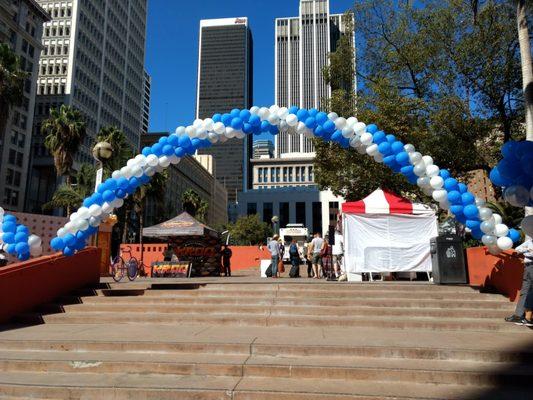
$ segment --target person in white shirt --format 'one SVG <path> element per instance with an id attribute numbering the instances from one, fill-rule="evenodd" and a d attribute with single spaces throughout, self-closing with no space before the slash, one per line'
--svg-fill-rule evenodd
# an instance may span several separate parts
<path id="1" fill-rule="evenodd" d="M 335 231 L 334 240 L 334 244 L 332 248 L 333 263 L 336 277 L 337 278 L 344 274 L 343 259 L 344 249 L 343 236 L 339 231 Z"/>
<path id="2" fill-rule="evenodd" d="M 315 279 L 321 279 L 322 270 L 322 253 L 326 245 L 325 240 L 321 238 L 321 233 L 315 233 L 315 236 L 311 242 L 309 249 L 309 254 L 311 257 L 314 276 Z"/>
<path id="3" fill-rule="evenodd" d="M 529 239 L 515 249 L 515 251 L 523 255 L 524 259 L 524 270 L 522 286 L 520 293 L 520 297 L 513 315 L 505 318 L 506 322 L 512 322 L 521 325 L 533 326 L 531 311 L 531 304 L 525 305 L 529 294 L 530 299 L 527 301 L 530 303 L 533 301 L 533 241 Z M 528 316 L 526 314 L 526 308 L 529 308 Z"/>
<path id="4" fill-rule="evenodd" d="M 278 242 L 279 236 L 276 234 L 270 241 L 267 246 L 267 247 L 271 254 L 272 270 L 272 278 L 277 278 L 278 270 L 278 265 L 280 253 L 279 243 Z"/>

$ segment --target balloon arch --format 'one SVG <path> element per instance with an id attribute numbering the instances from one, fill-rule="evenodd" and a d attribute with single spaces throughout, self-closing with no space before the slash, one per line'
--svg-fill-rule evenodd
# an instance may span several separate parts
<path id="1" fill-rule="evenodd" d="M 111 177 L 98 186 L 97 191 L 83 201 L 83 206 L 70 216 L 70 221 L 57 231 L 57 236 L 51 242 L 51 247 L 69 257 L 87 245 L 87 239 L 97 231 L 98 227 L 114 210 L 122 206 L 126 197 L 134 193 L 138 187 L 148 183 L 153 175 L 173 164 L 179 163 L 182 157 L 193 154 L 199 149 L 209 147 L 217 143 L 223 143 L 231 138 L 243 138 L 248 135 L 266 133 L 276 134 L 281 130 L 296 135 L 303 135 L 337 143 L 344 148 L 353 148 L 361 154 L 367 154 L 377 162 L 385 164 L 396 173 L 404 175 L 409 182 L 420 187 L 425 194 L 432 197 L 442 209 L 449 210 L 457 220 L 470 229 L 473 236 L 481 241 L 495 254 L 512 248 L 520 239 L 520 233 L 502 223 L 502 218 L 486 207 L 484 202 L 469 192 L 466 185 L 455 180 L 448 171 L 438 167 L 430 156 L 419 153 L 412 144 L 404 144 L 393 135 L 384 133 L 374 124 L 366 125 L 353 117 L 346 119 L 334 113 L 327 114 L 314 109 L 287 108 L 274 105 L 269 108 L 234 109 L 230 113 L 218 114 L 204 120 L 197 118 L 191 126 L 179 126 L 173 134 L 163 137 L 150 147 L 143 148 L 142 153 L 129 160 L 126 166 L 112 173 Z M 13 216 L 3 216 L 2 239 L 7 246 L 6 250 L 22 259 L 38 254 L 41 245 L 39 237 L 28 236 L 27 228 L 17 225 Z"/>

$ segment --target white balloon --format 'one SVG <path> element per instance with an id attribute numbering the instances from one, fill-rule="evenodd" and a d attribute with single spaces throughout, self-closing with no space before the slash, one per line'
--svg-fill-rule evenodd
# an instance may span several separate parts
<path id="1" fill-rule="evenodd" d="M 42 242 L 41 238 L 38 236 L 33 234 L 29 236 L 28 240 L 28 244 L 30 247 L 41 246 Z"/>
<path id="2" fill-rule="evenodd" d="M 240 131 L 235 131 L 235 138 L 240 139 L 244 139 L 242 138 L 246 137 L 246 134 L 244 132 Z"/>
<path id="3" fill-rule="evenodd" d="M 450 210 L 448 209 L 452 206 L 451 205 L 447 199 L 446 199 L 443 201 L 439 202 L 440 209 L 441 208 L 445 210 Z"/>
<path id="4" fill-rule="evenodd" d="M 234 138 L 235 136 L 236 131 L 231 127 L 227 127 L 226 126 L 224 135 L 229 139 Z"/>
<path id="5" fill-rule="evenodd" d="M 440 189 L 443 187 L 444 183 L 444 181 L 442 177 L 438 176 L 432 176 L 430 180 L 430 186 L 434 189 Z"/>
<path id="6" fill-rule="evenodd" d="M 509 231 L 508 227 L 504 224 L 500 223 L 495 225 L 494 232 L 496 236 L 501 237 L 507 236 L 507 235 Z"/>
<path id="7" fill-rule="evenodd" d="M 423 161 L 421 161 L 421 162 L 415 165 L 413 169 L 413 172 L 416 176 L 421 177 L 425 175 L 426 173 L 426 167 Z"/>
<path id="8" fill-rule="evenodd" d="M 335 125 L 338 130 L 342 130 L 345 126 L 346 128 L 347 121 L 346 119 L 342 117 L 338 117 L 335 121 Z"/>
<path id="9" fill-rule="evenodd" d="M 146 167 L 145 173 L 148 177 L 152 177 L 156 172 L 155 167 L 151 167 L 151 166 L 147 168 Z"/>
<path id="10" fill-rule="evenodd" d="M 82 207 L 78 210 L 77 215 L 78 213 L 78 218 L 83 219 L 87 219 L 90 215 L 89 209 L 86 207 Z"/>
<path id="11" fill-rule="evenodd" d="M 212 131 L 213 129 L 214 121 L 210 118 L 206 118 L 203 123 L 202 128 L 207 131 Z"/>
<path id="12" fill-rule="evenodd" d="M 332 121 L 335 122 L 337 118 L 339 118 L 337 113 L 333 112 L 332 112 L 328 114 L 328 118 Z"/>
<path id="13" fill-rule="evenodd" d="M 361 142 L 363 145 L 368 146 L 372 144 L 373 138 L 372 134 L 371 134 L 368 132 L 364 132 L 361 136 Z"/>
<path id="14" fill-rule="evenodd" d="M 493 221 L 495 225 L 502 224 L 503 220 L 501 216 L 499 214 L 495 213 L 493 213 L 492 217 L 494 221 Z"/>
<path id="15" fill-rule="evenodd" d="M 379 152 L 377 144 L 372 144 L 366 148 L 366 153 L 371 156 L 373 156 L 377 153 Z"/>
<path id="16" fill-rule="evenodd" d="M 142 176 L 143 174 L 143 170 L 142 168 L 138 166 L 135 166 L 131 168 L 131 171 L 132 175 L 138 178 Z M 165 157 L 167 156 L 162 156 Z"/>
<path id="17" fill-rule="evenodd" d="M 180 160 L 179 156 L 178 158 L 174 153 L 173 155 L 169 156 L 170 163 L 174 165 L 178 164 Z"/>
<path id="18" fill-rule="evenodd" d="M 498 238 L 495 236 L 486 234 L 485 236 L 484 234 L 481 240 L 484 245 L 488 246 L 492 246 L 496 245 L 497 241 Z"/>
<path id="19" fill-rule="evenodd" d="M 113 170 L 112 177 L 114 179 L 118 179 L 123 176 L 122 175 L 120 171 L 121 170 L 115 170 L 114 172 Z"/>
<path id="20" fill-rule="evenodd" d="M 297 126 L 299 121 L 298 122 L 298 117 L 294 114 L 289 114 L 286 118 L 286 120 L 287 124 L 291 127 L 293 127 Z"/>
<path id="21" fill-rule="evenodd" d="M 423 193 L 430 197 L 432 197 L 432 194 L 434 190 L 430 187 L 424 187 L 426 188 L 422 188 Z"/>
<path id="22" fill-rule="evenodd" d="M 272 125 L 276 125 L 277 126 L 279 124 L 280 120 L 276 113 L 271 113 L 268 118 L 268 122 Z"/>
<path id="23" fill-rule="evenodd" d="M 65 236 L 68 232 L 64 227 L 57 229 L 57 237 L 60 237 L 61 238 Z"/>
<path id="24" fill-rule="evenodd" d="M 106 202 L 104 202 L 102 206 L 102 210 L 104 212 L 102 213 L 109 214 L 113 211 L 113 207 L 110 203 Z"/>
<path id="25" fill-rule="evenodd" d="M 428 166 L 433 165 L 433 161 L 434 162 L 432 157 L 430 156 L 423 156 L 422 159 L 423 159 L 426 166 Z"/>
<path id="26" fill-rule="evenodd" d="M 353 117 L 349 117 L 347 120 L 347 126 L 349 126 L 353 129 L 354 127 L 358 122 L 357 118 Z"/>
<path id="27" fill-rule="evenodd" d="M 129 167 L 131 167 L 135 165 L 136 163 L 135 159 L 129 159 L 126 164 Z"/>
<path id="28" fill-rule="evenodd" d="M 119 198 L 116 198 L 112 203 L 112 207 L 117 208 L 119 208 L 123 206 L 124 202 L 124 200 Z"/>
<path id="29" fill-rule="evenodd" d="M 147 161 L 145 156 L 142 154 L 140 154 L 135 157 L 136 164 L 142 167 L 146 165 Z"/>
<path id="30" fill-rule="evenodd" d="M 493 233 L 495 228 L 495 224 L 491 221 L 483 221 L 480 226 L 481 231 L 486 234 L 489 235 Z"/>
<path id="31" fill-rule="evenodd" d="M 202 126 L 203 124 L 203 120 L 201 119 L 195 119 L 193 122 L 193 126 L 194 128 L 198 128 Z"/>
<path id="32" fill-rule="evenodd" d="M 430 178 L 425 176 L 423 177 L 419 177 L 417 180 L 417 184 L 420 188 L 429 187 L 430 187 Z"/>
<path id="33" fill-rule="evenodd" d="M 272 105 L 269 109 L 270 114 L 277 114 L 278 110 L 279 112 L 280 107 L 277 105 Z"/>
<path id="34" fill-rule="evenodd" d="M 283 132 L 287 131 L 290 127 L 289 126 L 285 120 L 280 120 L 279 126 L 279 130 L 282 132 Z"/>
<path id="35" fill-rule="evenodd" d="M 175 133 L 180 136 L 184 135 L 185 133 L 185 127 L 181 126 L 180 126 L 176 128 Z"/>
<path id="36" fill-rule="evenodd" d="M 224 143 L 228 141 L 228 138 L 224 135 L 220 135 L 219 137 L 219 141 L 220 143 Z"/>
<path id="37" fill-rule="evenodd" d="M 225 133 L 225 125 L 221 122 L 216 122 L 213 127 L 214 132 L 218 134 L 219 135 L 221 135 Z"/>
<path id="38" fill-rule="evenodd" d="M 147 165 L 154 167 L 155 166 L 158 164 L 159 160 L 157 156 L 153 154 L 149 154 L 151 155 L 147 156 Z"/>
<path id="39" fill-rule="evenodd" d="M 170 161 L 169 157 L 165 156 L 163 156 L 159 158 L 159 165 L 164 168 L 168 167 L 170 165 Z M 142 177 L 142 174 L 141 175 Z"/>
<path id="40" fill-rule="evenodd" d="M 34 257 L 38 257 L 42 255 L 43 253 L 43 251 L 41 246 L 37 246 L 39 247 L 31 247 L 30 250 L 30 255 Z"/>
<path id="41" fill-rule="evenodd" d="M 98 218 L 93 216 L 91 217 L 90 217 L 88 221 L 90 226 L 93 227 L 98 227 L 100 224 L 100 218 Z"/>
<path id="42" fill-rule="evenodd" d="M 361 145 L 360 137 L 355 136 L 350 139 L 350 146 L 352 147 L 356 147 L 360 145 Z"/>
<path id="43" fill-rule="evenodd" d="M 411 164 L 414 165 L 415 165 L 421 162 L 422 160 L 422 154 L 418 152 L 412 152 L 414 153 L 409 153 L 409 159 Z"/>
<path id="44" fill-rule="evenodd" d="M 269 109 L 265 107 L 261 107 L 258 112 L 259 117 L 263 120 L 266 120 L 268 117 L 270 113 Z"/>
<path id="45" fill-rule="evenodd" d="M 277 112 L 277 116 L 281 119 L 286 119 L 289 114 L 288 108 L 286 107 L 281 107 Z"/>
<path id="46" fill-rule="evenodd" d="M 426 167 L 426 172 L 427 176 L 431 177 L 435 177 L 439 175 L 440 170 L 438 166 L 434 165 L 428 165 L 425 161 Z"/>
<path id="47" fill-rule="evenodd" d="M 382 154 L 378 151 L 377 153 L 373 155 L 374 160 L 379 163 L 382 163 L 384 158 Z"/>
<path id="48" fill-rule="evenodd" d="M 78 219 L 78 214 L 79 213 L 75 212 L 71 214 L 69 218 L 70 221 L 74 221 L 74 220 Z"/>
<path id="49" fill-rule="evenodd" d="M 196 129 L 192 126 L 190 125 L 186 127 L 185 130 L 186 135 L 187 135 L 192 138 L 194 138 L 196 135 Z"/>
<path id="50" fill-rule="evenodd" d="M 304 134 L 306 132 L 307 128 L 303 122 L 299 122 L 296 129 L 298 134 Z"/>
<path id="51" fill-rule="evenodd" d="M 217 134 L 214 132 L 210 132 L 208 135 L 208 140 L 212 143 L 214 144 L 218 142 L 219 138 Z"/>
<path id="52" fill-rule="evenodd" d="M 432 196 L 434 200 L 440 203 L 445 201 L 446 199 L 447 201 L 447 191 L 439 188 L 435 188 L 438 189 L 433 192 Z"/>
<path id="53" fill-rule="evenodd" d="M 79 220 L 78 220 L 76 224 L 75 224 L 78 230 L 83 231 L 84 231 L 89 228 L 89 224 L 87 220 L 85 219 L 81 219 Z"/>
<path id="54" fill-rule="evenodd" d="M 203 130 L 198 130 L 197 133 L 197 137 L 202 140 L 207 138 L 208 134 L 208 132 L 207 131 L 202 129 Z"/>
<path id="55" fill-rule="evenodd" d="M 130 168 L 125 166 L 126 167 L 122 167 L 121 170 L 120 169 L 122 175 L 127 179 L 128 179 L 132 176 L 131 174 L 131 170 Z M 154 156 L 154 157 L 158 158 L 155 156 Z"/>
<path id="56" fill-rule="evenodd" d="M 353 128 L 349 127 L 351 126 L 346 126 L 342 129 L 342 133 L 343 137 L 348 138 L 352 137 L 354 134 Z"/>
<path id="57" fill-rule="evenodd" d="M 250 108 L 250 113 L 253 115 L 257 115 L 260 109 L 259 107 L 255 106 L 254 106 Z"/>
<path id="58" fill-rule="evenodd" d="M 533 237 L 533 215 L 529 215 L 531 216 L 526 216 L 521 222 L 521 228 L 528 236 Z"/>
<path id="59" fill-rule="evenodd" d="M 404 150 L 408 153 L 414 153 L 415 151 L 415 146 L 411 144 L 408 144 L 404 145 Z"/>
<path id="60" fill-rule="evenodd" d="M 487 221 L 491 219 L 493 215 L 493 214 L 492 210 L 486 207 L 479 207 L 479 216 L 482 221 Z"/>
<path id="61" fill-rule="evenodd" d="M 504 251 L 512 249 L 513 245 L 513 242 L 509 237 L 505 236 L 506 237 L 499 237 L 497 240 L 497 245 L 500 249 Z"/>
<path id="62" fill-rule="evenodd" d="M 363 155 L 366 154 L 366 147 L 364 146 L 360 146 L 356 148 L 356 150 L 359 154 Z"/>
<path id="63" fill-rule="evenodd" d="M 513 206 L 518 207 L 524 207 L 529 203 L 530 195 L 529 191 L 523 186 L 514 185 L 507 188 L 504 192 L 504 197 L 507 202 Z"/>
<path id="64" fill-rule="evenodd" d="M 477 197 L 475 199 L 475 204 L 478 208 L 482 207 L 486 205 L 486 201 L 484 199 Z"/>
<path id="65" fill-rule="evenodd" d="M 357 122 L 353 127 L 355 134 L 362 135 L 365 131 L 366 133 L 366 124 L 365 124 L 361 122 Z"/>

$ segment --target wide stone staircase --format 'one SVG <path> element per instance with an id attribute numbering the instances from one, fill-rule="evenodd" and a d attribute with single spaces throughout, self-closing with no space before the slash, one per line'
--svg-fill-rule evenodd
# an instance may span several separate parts
<path id="1" fill-rule="evenodd" d="M 324 399 L 533 399 L 533 331 L 503 322 L 503 317 L 512 312 L 513 305 L 499 295 L 482 293 L 465 286 L 438 286 L 416 283 L 376 283 L 354 284 L 327 283 L 302 280 L 261 281 L 250 279 L 241 281 L 223 280 L 151 281 L 117 284 L 103 284 L 96 288 L 83 289 L 17 317 L 13 324 L 3 326 L 0 335 L 0 398 L 27 399 L 189 399 L 283 400 Z"/>

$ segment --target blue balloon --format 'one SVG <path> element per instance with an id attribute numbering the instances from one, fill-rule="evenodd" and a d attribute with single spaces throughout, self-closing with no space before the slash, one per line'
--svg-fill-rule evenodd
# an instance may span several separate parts
<path id="1" fill-rule="evenodd" d="M 75 244 L 71 247 L 75 250 L 79 251 L 84 249 L 86 245 L 85 240 L 77 240 Z"/>
<path id="2" fill-rule="evenodd" d="M 509 231 L 507 236 L 514 242 L 512 243 L 517 243 L 521 240 L 521 236 L 520 232 L 513 228 L 512 227 Z"/>
<path id="3" fill-rule="evenodd" d="M 166 136 L 162 136 L 158 141 L 158 143 L 162 145 L 162 146 L 166 145 L 168 141 L 168 137 Z"/>
<path id="4" fill-rule="evenodd" d="M 337 130 L 336 130 L 331 137 L 331 139 L 332 141 L 340 143 L 341 139 L 343 138 L 342 133 L 341 131 Z"/>
<path id="5" fill-rule="evenodd" d="M 378 150 L 382 155 L 386 156 L 390 154 L 391 152 L 391 145 L 387 142 L 386 141 L 381 143 L 378 146 Z"/>
<path id="6" fill-rule="evenodd" d="M 462 194 L 466 193 L 468 190 L 468 186 L 463 183 L 458 183 L 458 191 Z"/>
<path id="7" fill-rule="evenodd" d="M 22 225 L 18 225 L 16 229 L 16 231 L 17 233 L 22 232 L 27 233 L 25 234 L 29 234 L 29 230 L 26 226 Z"/>
<path id="8" fill-rule="evenodd" d="M 448 192 L 453 191 L 458 191 L 458 183 L 456 179 L 450 177 L 444 180 L 444 187 Z"/>
<path id="9" fill-rule="evenodd" d="M 389 166 L 395 173 L 400 173 L 401 169 L 401 166 L 394 160 L 391 166 L 390 164 Z"/>
<path id="10" fill-rule="evenodd" d="M 306 127 L 312 130 L 317 126 L 316 118 L 310 117 L 306 119 L 305 122 Z"/>
<path id="11" fill-rule="evenodd" d="M 87 234 L 87 237 L 89 237 L 95 234 L 98 230 L 98 228 L 97 227 L 89 226 L 90 227 L 86 230 Z"/>
<path id="12" fill-rule="evenodd" d="M 345 149 L 348 149 L 350 146 L 350 140 L 344 137 L 343 136 L 340 140 L 340 146 Z"/>
<path id="13" fill-rule="evenodd" d="M 122 189 L 126 189 L 128 187 L 129 181 L 127 178 L 123 177 L 122 177 L 117 180 L 117 184 L 118 188 Z"/>
<path id="14" fill-rule="evenodd" d="M 519 143 L 515 141 L 509 141 L 505 143 L 504 143 L 501 149 L 501 152 L 505 159 L 506 158 L 515 158 L 516 156 L 516 152 L 519 146 Z"/>
<path id="15" fill-rule="evenodd" d="M 268 121 L 262 121 L 261 124 L 261 131 L 266 132 L 268 132 L 270 129 L 270 125 Z"/>
<path id="16" fill-rule="evenodd" d="M 511 185 L 513 181 L 507 180 L 509 179 L 503 177 L 497 167 L 496 167 L 491 170 L 489 177 L 492 183 L 497 186 L 502 187 L 506 187 Z"/>
<path id="17" fill-rule="evenodd" d="M 480 229 L 473 229 L 471 232 L 471 234 L 475 239 L 480 240 L 481 240 L 484 234 Z"/>
<path id="18" fill-rule="evenodd" d="M 403 166 L 401 169 L 401 173 L 407 176 L 409 176 L 413 175 L 413 173 L 414 167 L 411 165 L 407 165 L 409 166 Z M 397 159 L 397 156 L 396 157 Z"/>
<path id="19" fill-rule="evenodd" d="M 309 114 L 311 117 L 315 117 L 315 119 L 319 111 L 315 108 L 313 108 L 309 110 Z"/>
<path id="20" fill-rule="evenodd" d="M 169 136 L 168 140 L 168 144 L 174 147 L 180 146 L 179 145 L 179 136 L 175 134 L 173 134 Z"/>
<path id="21" fill-rule="evenodd" d="M 174 148 L 170 145 L 168 144 L 164 146 L 162 150 L 162 154 L 168 157 L 174 154 Z"/>
<path id="22" fill-rule="evenodd" d="M 309 116 L 309 112 L 305 109 L 300 109 L 296 114 L 298 118 L 299 121 L 304 122 Z"/>
<path id="23" fill-rule="evenodd" d="M 516 158 L 522 160 L 522 158 L 526 155 L 533 155 L 533 141 L 526 141 L 528 140 L 524 141 L 518 142 L 518 145 L 516 149 L 515 154 Z"/>
<path id="24" fill-rule="evenodd" d="M 114 192 L 110 190 L 106 190 L 103 194 L 103 199 L 107 202 L 112 202 L 115 198 L 116 197 Z"/>
<path id="25" fill-rule="evenodd" d="M 231 110 L 230 114 L 232 117 L 233 118 L 239 117 L 240 115 L 241 110 L 236 108 L 235 108 Z"/>
<path id="26" fill-rule="evenodd" d="M 244 122 L 248 122 L 251 116 L 251 112 L 249 110 L 245 109 L 240 112 L 239 116 Z"/>
<path id="27" fill-rule="evenodd" d="M 461 198 L 461 199 L 463 206 L 476 203 L 475 202 L 475 196 L 469 192 L 462 193 Z"/>
<path id="28" fill-rule="evenodd" d="M 465 222 L 467 223 L 465 224 L 469 229 L 474 230 L 479 230 L 480 228 L 481 222 L 478 220 L 473 219 L 469 219 Z M 466 215 L 468 217 L 464 211 L 465 217 Z"/>
<path id="29" fill-rule="evenodd" d="M 321 125 L 317 125 L 314 130 L 314 132 L 315 136 L 320 137 L 322 137 L 325 132 L 324 131 L 323 127 Z"/>
<path id="30" fill-rule="evenodd" d="M 193 138 L 191 141 L 191 147 L 195 149 L 197 149 L 201 147 L 201 140 L 197 138 Z"/>
<path id="31" fill-rule="evenodd" d="M 520 162 L 519 163 L 517 159 L 513 159 L 513 160 L 505 158 L 498 163 L 497 167 L 500 174 L 503 178 L 507 179 L 512 180 L 516 177 L 522 174 L 522 170 Z"/>
<path id="32" fill-rule="evenodd" d="M 243 126 L 242 131 L 246 134 L 251 134 L 253 131 L 253 127 L 247 122 L 243 124 Z"/>
<path id="33" fill-rule="evenodd" d="M 18 260 L 22 262 L 29 260 L 30 256 L 29 250 L 28 252 L 20 253 L 17 256 Z"/>
<path id="34" fill-rule="evenodd" d="M 524 172 L 531 178 L 533 178 L 533 146 L 532 146 L 531 153 L 525 154 L 521 157 L 520 162 L 521 167 Z"/>
<path id="35" fill-rule="evenodd" d="M 93 197 L 91 196 L 85 199 L 84 200 L 82 204 L 83 204 L 83 206 L 88 208 L 92 205 L 94 204 L 93 199 Z"/>
<path id="36" fill-rule="evenodd" d="M 136 188 L 135 189 L 140 186 L 140 182 L 138 178 L 136 177 L 132 177 L 129 182 L 129 188 L 134 187 L 132 188 Z"/>
<path id="37" fill-rule="evenodd" d="M 332 134 L 333 133 L 329 132 L 323 131 L 323 133 L 321 137 L 322 137 L 323 141 L 327 142 L 331 140 Z"/>
<path id="38" fill-rule="evenodd" d="M 367 125 L 366 130 L 368 132 L 372 134 L 376 133 L 378 130 L 378 129 L 377 125 L 373 124 L 369 124 L 371 125 Z"/>
<path id="39" fill-rule="evenodd" d="M 261 124 L 257 125 L 259 126 L 253 126 L 253 134 L 256 135 L 261 135 L 263 133 L 261 128 Z"/>
<path id="40" fill-rule="evenodd" d="M 410 183 L 414 185 L 417 184 L 418 178 L 419 177 L 414 174 L 410 174 L 412 175 L 406 175 L 406 177 Z"/>
<path id="41" fill-rule="evenodd" d="M 63 237 L 63 241 L 65 245 L 71 247 L 75 244 L 77 239 L 76 238 L 74 235 L 69 233 Z"/>
<path id="42" fill-rule="evenodd" d="M 75 236 L 77 241 L 84 240 L 87 236 L 87 232 L 85 231 L 78 231 Z"/>
<path id="43" fill-rule="evenodd" d="M 127 195 L 127 188 L 125 189 L 117 189 L 116 194 L 117 197 L 121 199 L 124 199 Z"/>
<path id="44" fill-rule="evenodd" d="M 324 131 L 328 133 L 333 134 L 336 128 L 334 123 L 330 120 L 327 120 L 323 125 Z"/>
<path id="45" fill-rule="evenodd" d="M 256 127 L 261 125 L 261 121 L 260 117 L 256 115 L 252 115 L 249 119 L 249 123 L 252 127 Z"/>
<path id="46" fill-rule="evenodd" d="M 269 132 L 273 135 L 275 135 L 279 133 L 279 129 L 278 128 L 276 125 L 270 125 L 269 130 Z"/>
<path id="47" fill-rule="evenodd" d="M 231 123 L 231 127 L 236 130 L 242 130 L 243 124 L 242 118 L 236 117 L 232 119 Z"/>
<path id="48" fill-rule="evenodd" d="M 11 221 L 7 221 L 2 224 L 2 228 L 3 232 L 11 232 L 15 233 L 16 229 L 16 225 L 15 223 Z"/>
<path id="49" fill-rule="evenodd" d="M 453 190 L 448 193 L 447 197 L 450 204 L 461 205 L 462 205 L 462 197 L 460 192 L 455 190 Z"/>
<path id="50" fill-rule="evenodd" d="M 465 206 L 464 205 L 463 214 L 469 219 L 474 219 L 479 216 L 479 211 L 477 207 L 473 204 L 469 204 Z"/>
<path id="51" fill-rule="evenodd" d="M 145 147 L 143 148 L 141 153 L 145 156 L 147 156 L 151 154 L 152 152 L 151 153 L 151 148 L 149 147 Z"/>
<path id="52" fill-rule="evenodd" d="M 186 149 L 190 147 L 191 145 L 191 139 L 187 136 L 180 136 L 179 141 L 179 146 L 180 146 Z"/>
<path id="53" fill-rule="evenodd" d="M 175 149 L 175 155 L 180 158 L 184 157 L 186 155 L 186 151 L 181 147 L 179 147 Z"/>
<path id="54" fill-rule="evenodd" d="M 102 205 L 104 203 L 102 195 L 100 193 L 96 193 L 92 195 L 93 200 L 93 204 Z"/>
<path id="55" fill-rule="evenodd" d="M 153 145 L 151 149 L 153 154 L 159 157 L 160 156 L 162 155 L 162 151 L 163 147 L 161 143 L 157 143 Z"/>
<path id="56" fill-rule="evenodd" d="M 396 164 L 396 160 L 394 155 L 388 155 L 390 156 L 385 156 L 383 159 L 384 164 L 390 167 L 391 168 Z"/>
<path id="57" fill-rule="evenodd" d="M 374 133 L 373 138 L 373 143 L 378 144 L 379 144 L 386 141 L 386 136 L 385 132 L 381 131 L 378 131 Z"/>
<path id="58" fill-rule="evenodd" d="M 451 178 L 451 175 L 449 171 L 445 169 L 441 169 L 439 173 L 439 174 L 442 178 L 445 181 L 450 178 Z"/>
<path id="59" fill-rule="evenodd" d="M 231 122 L 233 118 L 230 114 L 223 114 L 221 120 L 222 123 L 226 126 L 230 126 Z"/>
<path id="60" fill-rule="evenodd" d="M 63 254 L 68 257 L 73 256 L 75 254 L 75 250 L 73 248 L 66 246 L 63 250 Z"/>
<path id="61" fill-rule="evenodd" d="M 16 244 L 14 243 L 7 245 L 7 250 L 6 250 L 8 254 L 15 255 L 16 253 Z"/>
<path id="62" fill-rule="evenodd" d="M 26 244 L 28 241 L 28 234 L 25 232 L 17 232 L 14 237 L 15 243 L 25 242 Z"/>
<path id="63" fill-rule="evenodd" d="M 10 214 L 6 214 L 4 217 L 3 222 L 11 222 L 16 223 L 17 220 L 15 216 Z"/>
<path id="64" fill-rule="evenodd" d="M 396 154 L 401 154 L 399 153 L 405 152 L 404 149 L 404 144 L 400 141 L 396 141 L 391 144 L 391 146 L 392 152 Z"/>
<path id="65" fill-rule="evenodd" d="M 464 207 L 461 205 L 454 205 L 450 206 L 450 212 L 456 216 L 464 215 L 463 212 Z"/>
<path id="66" fill-rule="evenodd" d="M 117 183 L 115 179 L 111 178 L 110 178 L 106 180 L 106 186 L 107 190 L 109 190 L 113 191 L 117 189 Z"/>
<path id="67" fill-rule="evenodd" d="M 289 114 L 297 114 L 297 113 L 299 109 L 299 107 L 295 106 L 291 106 L 289 109 Z"/>
<path id="68" fill-rule="evenodd" d="M 2 236 L 2 239 L 4 243 L 9 244 L 15 243 L 15 234 L 12 232 L 4 232 Z"/>
<path id="69" fill-rule="evenodd" d="M 63 239 L 58 237 L 56 237 L 51 240 L 50 245 L 53 250 L 58 251 L 62 250 L 65 246 Z"/>
<path id="70" fill-rule="evenodd" d="M 148 183 L 149 181 L 150 183 L 150 177 L 149 177 L 146 175 L 142 175 L 139 179 L 141 183 L 142 185 L 143 183 L 143 185 Z"/>
<path id="71" fill-rule="evenodd" d="M 401 152 L 399 152 L 396 156 L 396 162 L 400 165 L 405 166 L 409 164 L 409 156 L 407 152 L 403 151 Z"/>
<path id="72" fill-rule="evenodd" d="M 394 143 L 396 141 L 396 137 L 394 135 L 390 134 L 385 136 L 387 137 L 386 138 L 389 143 L 390 144 Z"/>
<path id="73" fill-rule="evenodd" d="M 221 122 L 222 115 L 218 113 L 213 115 L 212 119 L 215 123 L 217 122 Z"/>
<path id="74" fill-rule="evenodd" d="M 323 112 L 319 112 L 315 117 L 316 120 L 318 124 L 323 125 L 328 119 L 327 114 Z"/>

